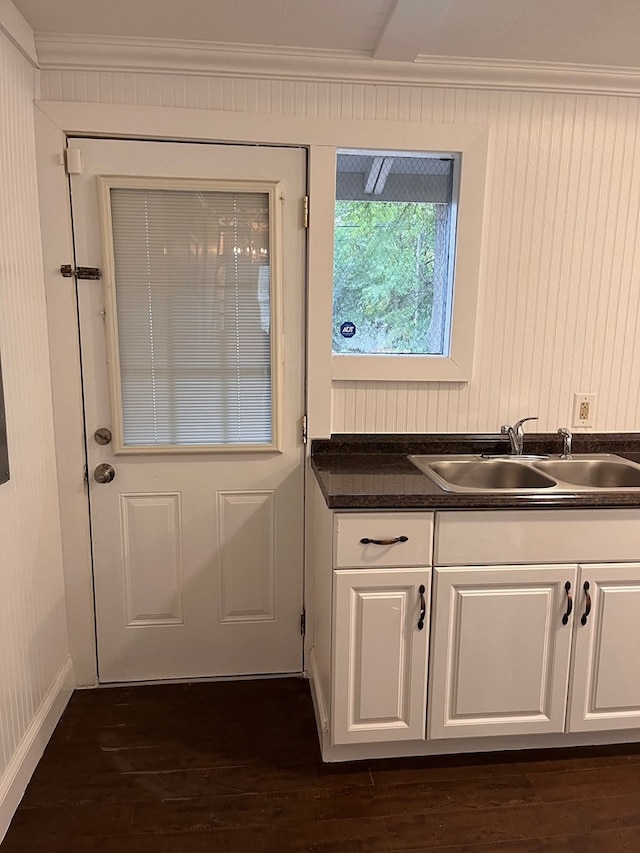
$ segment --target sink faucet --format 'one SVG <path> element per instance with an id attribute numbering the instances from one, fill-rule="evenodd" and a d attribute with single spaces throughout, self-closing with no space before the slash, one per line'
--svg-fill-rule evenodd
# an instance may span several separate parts
<path id="1" fill-rule="evenodd" d="M 516 422 L 513 426 L 507 425 L 501 426 L 500 430 L 501 434 L 508 435 L 510 443 L 512 455 L 523 455 L 524 435 L 523 424 L 528 421 L 537 420 L 537 417 L 526 417 Z"/>
<path id="2" fill-rule="evenodd" d="M 559 428 L 556 433 L 561 436 L 563 440 L 563 451 L 560 458 L 563 459 L 571 459 L 572 439 L 572 434 L 569 429 L 565 428 Z"/>

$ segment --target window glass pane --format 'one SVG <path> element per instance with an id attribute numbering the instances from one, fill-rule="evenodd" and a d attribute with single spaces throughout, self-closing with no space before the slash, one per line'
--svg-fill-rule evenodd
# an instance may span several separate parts
<path id="1" fill-rule="evenodd" d="M 270 444 L 272 440 L 269 252 L 269 194 L 165 189 L 111 188 L 111 200 L 124 440 L 125 446 Z"/>
<path id="2" fill-rule="evenodd" d="M 366 152 L 340 151 L 338 155 L 335 217 L 333 351 L 338 354 L 449 354 L 450 336 L 453 246 L 452 231 L 453 156 L 408 155 L 391 152 Z"/>

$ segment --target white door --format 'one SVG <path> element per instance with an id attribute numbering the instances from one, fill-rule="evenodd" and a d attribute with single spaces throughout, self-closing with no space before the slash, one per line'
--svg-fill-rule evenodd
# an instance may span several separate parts
<path id="1" fill-rule="evenodd" d="M 435 568 L 434 607 L 435 616 L 431 646 L 430 698 L 428 712 L 430 738 L 434 739 L 558 732 L 564 731 L 573 618 L 572 613 L 577 569 L 575 565 L 541 566 Z"/>
<path id="2" fill-rule="evenodd" d="M 332 694 L 332 744 L 425 739 L 427 668 L 427 655 L 429 628 L 431 570 L 425 567 L 344 571 L 334 571 L 334 674 Z"/>
<path id="3" fill-rule="evenodd" d="M 637 676 L 640 645 L 640 564 L 601 564 L 582 567 L 576 601 L 575 626 L 575 646 L 569 722 L 568 731 L 585 731 L 640 728 L 640 681 Z"/>
<path id="4" fill-rule="evenodd" d="M 303 450 L 301 441 L 304 347 L 304 232 L 301 212 L 306 170 L 305 152 L 298 149 L 135 141 L 71 139 L 69 147 L 80 150 L 82 167 L 71 179 L 77 265 L 102 269 L 102 281 L 78 281 L 94 565 L 99 675 L 102 682 L 292 672 L 302 669 Z"/>

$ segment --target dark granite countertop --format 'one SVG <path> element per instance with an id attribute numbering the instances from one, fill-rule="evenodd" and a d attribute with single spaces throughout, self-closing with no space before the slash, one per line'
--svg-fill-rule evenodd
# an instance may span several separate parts
<path id="1" fill-rule="evenodd" d="M 469 494 L 450 493 L 441 489 L 407 459 L 408 454 L 508 453 L 508 445 L 501 435 L 434 434 L 430 435 L 339 435 L 329 440 L 314 441 L 312 445 L 312 467 L 329 508 L 338 509 L 429 509 L 433 510 L 523 508 L 591 508 L 640 507 L 640 492 L 611 491 L 514 495 L 501 493 Z M 613 453 L 640 462 L 640 437 L 634 433 L 615 433 L 611 434 L 574 434 L 574 453 Z M 560 453 L 559 439 L 555 434 L 532 434 L 526 438 L 525 453 Z"/>

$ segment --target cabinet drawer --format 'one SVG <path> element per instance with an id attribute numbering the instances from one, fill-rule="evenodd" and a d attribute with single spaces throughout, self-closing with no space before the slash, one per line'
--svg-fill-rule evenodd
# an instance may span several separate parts
<path id="1" fill-rule="evenodd" d="M 566 563 L 607 561 L 631 562 L 640 560 L 640 510 L 634 509 L 540 510 L 467 511 L 441 513 L 437 516 L 434 564 L 439 565 L 497 564 L 504 563 Z"/>
<path id="2" fill-rule="evenodd" d="M 375 567 L 402 567 L 423 566 L 431 564 L 433 513 L 394 513 L 336 513 L 334 524 L 334 564 L 336 568 Z M 362 543 L 363 539 L 375 540 L 386 544 Z"/>

